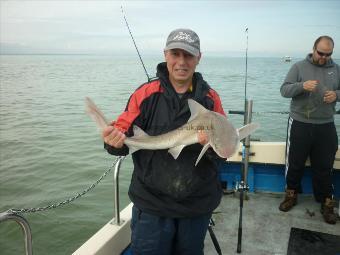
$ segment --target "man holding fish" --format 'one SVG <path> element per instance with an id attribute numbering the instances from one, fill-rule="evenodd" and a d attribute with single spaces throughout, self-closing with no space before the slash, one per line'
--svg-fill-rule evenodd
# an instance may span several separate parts
<path id="1" fill-rule="evenodd" d="M 186 146 L 176 160 L 167 150 L 139 150 L 133 153 L 134 170 L 129 191 L 129 197 L 134 204 L 131 227 L 132 232 L 131 245 L 133 254 L 191 254 L 195 255 L 203 254 L 204 240 L 212 211 L 218 206 L 222 193 L 214 160 L 214 153 L 204 155 L 196 167 L 195 161 L 207 139 L 203 130 L 196 135 L 201 144 L 195 144 Z M 166 63 L 160 63 L 157 67 L 157 79 L 142 85 L 131 95 L 125 110 L 112 125 L 104 129 L 102 133 L 106 148 L 109 153 L 115 155 L 125 155 L 129 153 L 129 149 L 124 143 L 126 136 L 132 136 L 134 132 L 133 127 L 137 126 L 151 136 L 161 135 L 180 127 L 187 122 L 190 116 L 190 112 L 187 99 L 192 98 L 210 110 L 224 114 L 219 96 L 203 79 L 200 73 L 195 73 L 196 67 L 199 63 L 201 57 L 199 36 L 193 31 L 188 29 L 178 29 L 171 32 L 167 40 L 164 54 Z"/>
<path id="2" fill-rule="evenodd" d="M 160 255 L 177 254 L 196 255 L 203 254 L 204 240 L 212 212 L 220 203 L 222 191 L 218 177 L 216 159 L 229 157 L 238 149 L 239 141 L 258 128 L 255 123 L 236 130 L 226 118 L 218 95 L 195 69 L 201 59 L 200 40 L 196 33 L 189 29 L 175 29 L 168 37 L 164 51 L 165 62 L 157 65 L 157 78 L 142 85 L 130 96 L 125 111 L 109 125 L 100 111 L 90 99 L 86 98 L 87 112 L 96 122 L 101 129 L 106 150 L 112 155 L 125 155 L 132 153 L 134 169 L 128 195 L 134 204 L 132 214 L 131 228 L 132 232 L 131 243 L 133 254 L 151 254 Z"/>

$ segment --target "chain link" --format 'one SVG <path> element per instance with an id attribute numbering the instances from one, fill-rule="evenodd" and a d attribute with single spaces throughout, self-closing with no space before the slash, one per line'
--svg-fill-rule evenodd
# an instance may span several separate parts
<path id="1" fill-rule="evenodd" d="M 93 189 L 101 180 L 107 176 L 110 171 L 114 168 L 119 159 L 124 158 L 120 156 L 115 159 L 109 169 L 103 173 L 101 177 L 94 183 L 91 185 L 86 189 L 80 193 L 77 194 L 73 197 L 71 197 L 61 202 L 49 205 L 42 207 L 30 208 L 14 209 L 14 208 L 7 210 L 7 213 L 11 214 L 15 214 L 32 213 L 44 211 L 57 208 L 64 205 L 68 204 L 81 197 Z"/>

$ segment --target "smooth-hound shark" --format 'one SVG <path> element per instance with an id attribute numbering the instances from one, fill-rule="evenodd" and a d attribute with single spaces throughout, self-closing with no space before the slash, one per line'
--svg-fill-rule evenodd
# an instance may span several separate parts
<path id="1" fill-rule="evenodd" d="M 168 151 L 176 160 L 184 147 L 199 142 L 198 137 L 198 130 L 203 130 L 206 134 L 208 138 L 208 142 L 203 147 L 196 161 L 195 165 L 197 165 L 199 161 L 209 147 L 212 147 L 216 154 L 222 158 L 229 158 L 236 152 L 239 146 L 239 142 L 256 130 L 260 125 L 256 123 L 251 123 L 238 129 L 235 129 L 231 122 L 222 114 L 208 110 L 192 99 L 188 99 L 188 104 L 190 109 L 191 115 L 187 123 L 180 127 L 165 134 L 154 136 L 150 136 L 147 134 L 140 128 L 136 126 L 133 127 L 134 136 L 125 138 L 124 142 L 128 147 L 130 153 L 143 149 L 151 150 L 168 149 Z M 103 129 L 109 125 L 103 114 L 88 96 L 85 100 L 86 108 L 86 112 L 96 123 L 99 128 Z"/>

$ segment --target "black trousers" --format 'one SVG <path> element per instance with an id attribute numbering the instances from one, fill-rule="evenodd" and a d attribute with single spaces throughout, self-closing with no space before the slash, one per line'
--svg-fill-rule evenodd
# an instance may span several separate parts
<path id="1" fill-rule="evenodd" d="M 131 242 L 132 254 L 137 255 L 203 255 L 204 242 L 209 223 L 211 217 L 211 213 L 189 218 L 170 218 L 162 217 L 143 212 L 134 205 L 132 211 L 131 229 L 132 233 L 131 238 Z"/>
<path id="2" fill-rule="evenodd" d="M 323 124 L 313 124 L 296 121 L 289 117 L 288 122 L 286 152 L 286 181 L 288 189 L 292 189 L 297 191 L 301 191 L 301 179 L 302 179 L 305 167 L 305 163 L 308 157 L 310 158 L 312 173 L 312 177 L 313 191 L 316 201 L 323 203 L 326 197 L 331 198 L 334 192 L 332 181 L 333 166 L 336 152 L 338 148 L 338 138 L 334 122 Z"/>

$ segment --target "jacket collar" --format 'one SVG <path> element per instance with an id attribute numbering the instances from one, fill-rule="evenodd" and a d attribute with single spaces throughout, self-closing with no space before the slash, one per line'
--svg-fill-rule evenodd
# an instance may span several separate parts
<path id="1" fill-rule="evenodd" d="M 210 87 L 199 72 L 195 72 L 193 76 L 193 86 L 192 91 L 188 91 L 192 93 L 192 98 L 199 102 L 202 100 L 209 91 Z M 172 95 L 172 96 L 176 94 L 176 92 L 171 83 L 169 79 L 169 73 L 167 67 L 166 62 L 158 63 L 156 76 L 160 79 L 161 83 L 165 90 L 168 95 Z"/>

